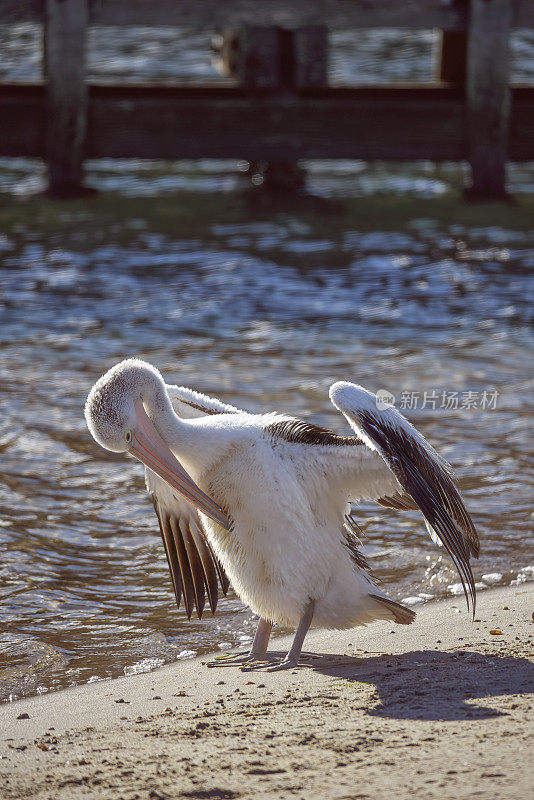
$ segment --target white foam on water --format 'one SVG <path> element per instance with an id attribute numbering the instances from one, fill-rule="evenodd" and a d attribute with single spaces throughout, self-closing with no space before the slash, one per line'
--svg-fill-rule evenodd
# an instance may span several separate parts
<path id="1" fill-rule="evenodd" d="M 146 658 L 130 666 L 124 667 L 124 674 L 127 676 L 149 672 L 163 665 L 165 660 L 162 658 Z"/>
<path id="2" fill-rule="evenodd" d="M 501 581 L 503 577 L 502 573 L 496 572 L 494 573 L 490 573 L 482 575 L 482 579 L 487 585 L 495 584 Z"/>

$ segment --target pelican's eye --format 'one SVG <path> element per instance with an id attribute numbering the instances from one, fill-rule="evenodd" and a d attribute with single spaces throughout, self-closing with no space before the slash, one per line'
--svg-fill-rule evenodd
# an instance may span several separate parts
<path id="1" fill-rule="evenodd" d="M 131 443 L 132 439 L 132 434 L 130 430 L 129 430 L 125 432 L 124 438 L 126 443 L 129 444 Z"/>

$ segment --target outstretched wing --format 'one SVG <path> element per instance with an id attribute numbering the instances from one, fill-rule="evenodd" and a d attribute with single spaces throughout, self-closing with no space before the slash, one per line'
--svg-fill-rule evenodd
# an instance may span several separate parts
<path id="1" fill-rule="evenodd" d="M 203 530 L 200 518 L 195 508 L 177 494 L 158 476 L 146 468 L 146 486 L 152 496 L 169 567 L 178 608 L 183 597 L 186 614 L 190 620 L 195 606 L 199 620 L 204 612 L 206 594 L 212 613 L 215 613 L 219 596 L 218 584 L 226 596 L 229 586 L 229 582 L 222 566 L 213 552 Z M 176 414 L 183 418 L 201 417 L 207 414 L 238 413 L 239 409 L 184 387 L 166 385 L 166 389 Z"/>
<path id="2" fill-rule="evenodd" d="M 475 603 L 475 584 L 470 564 L 470 556 L 479 557 L 479 538 L 473 523 L 451 478 L 451 468 L 435 451 L 425 439 L 397 410 L 391 407 L 384 408 L 376 396 L 360 386 L 346 382 L 338 382 L 330 388 L 330 398 L 334 406 L 342 412 L 357 435 L 369 449 L 378 453 L 398 482 L 398 490 L 386 495 L 375 493 L 375 499 L 382 504 L 396 508 L 417 508 L 421 510 L 430 534 L 434 541 L 444 545 L 458 570 L 468 605 L 471 597 L 474 615 Z"/>

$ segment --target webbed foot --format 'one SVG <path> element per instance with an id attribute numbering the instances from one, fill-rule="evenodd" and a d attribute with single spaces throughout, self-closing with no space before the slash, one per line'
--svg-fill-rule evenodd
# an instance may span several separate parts
<path id="1" fill-rule="evenodd" d="M 298 659 L 290 658 L 286 658 L 277 664 L 267 667 L 266 672 L 276 672 L 294 668 L 298 666 Z"/>
<path id="2" fill-rule="evenodd" d="M 252 652 L 247 653 L 227 654 L 215 657 L 216 658 L 210 661 L 204 662 L 202 663 L 209 668 L 220 667 L 226 667 L 233 666 L 240 667 L 256 661 L 263 656 L 261 656 Z"/>

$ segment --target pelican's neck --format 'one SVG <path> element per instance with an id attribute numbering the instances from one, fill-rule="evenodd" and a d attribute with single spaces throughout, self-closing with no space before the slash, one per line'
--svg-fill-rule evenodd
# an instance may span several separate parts
<path id="1" fill-rule="evenodd" d="M 149 391 L 143 392 L 141 397 L 145 410 L 162 438 L 187 471 L 196 478 L 207 470 L 222 454 L 218 445 L 214 438 L 198 424 L 200 420 L 190 419 L 181 419 L 174 411 L 164 383 L 156 386 L 151 386 Z"/>

